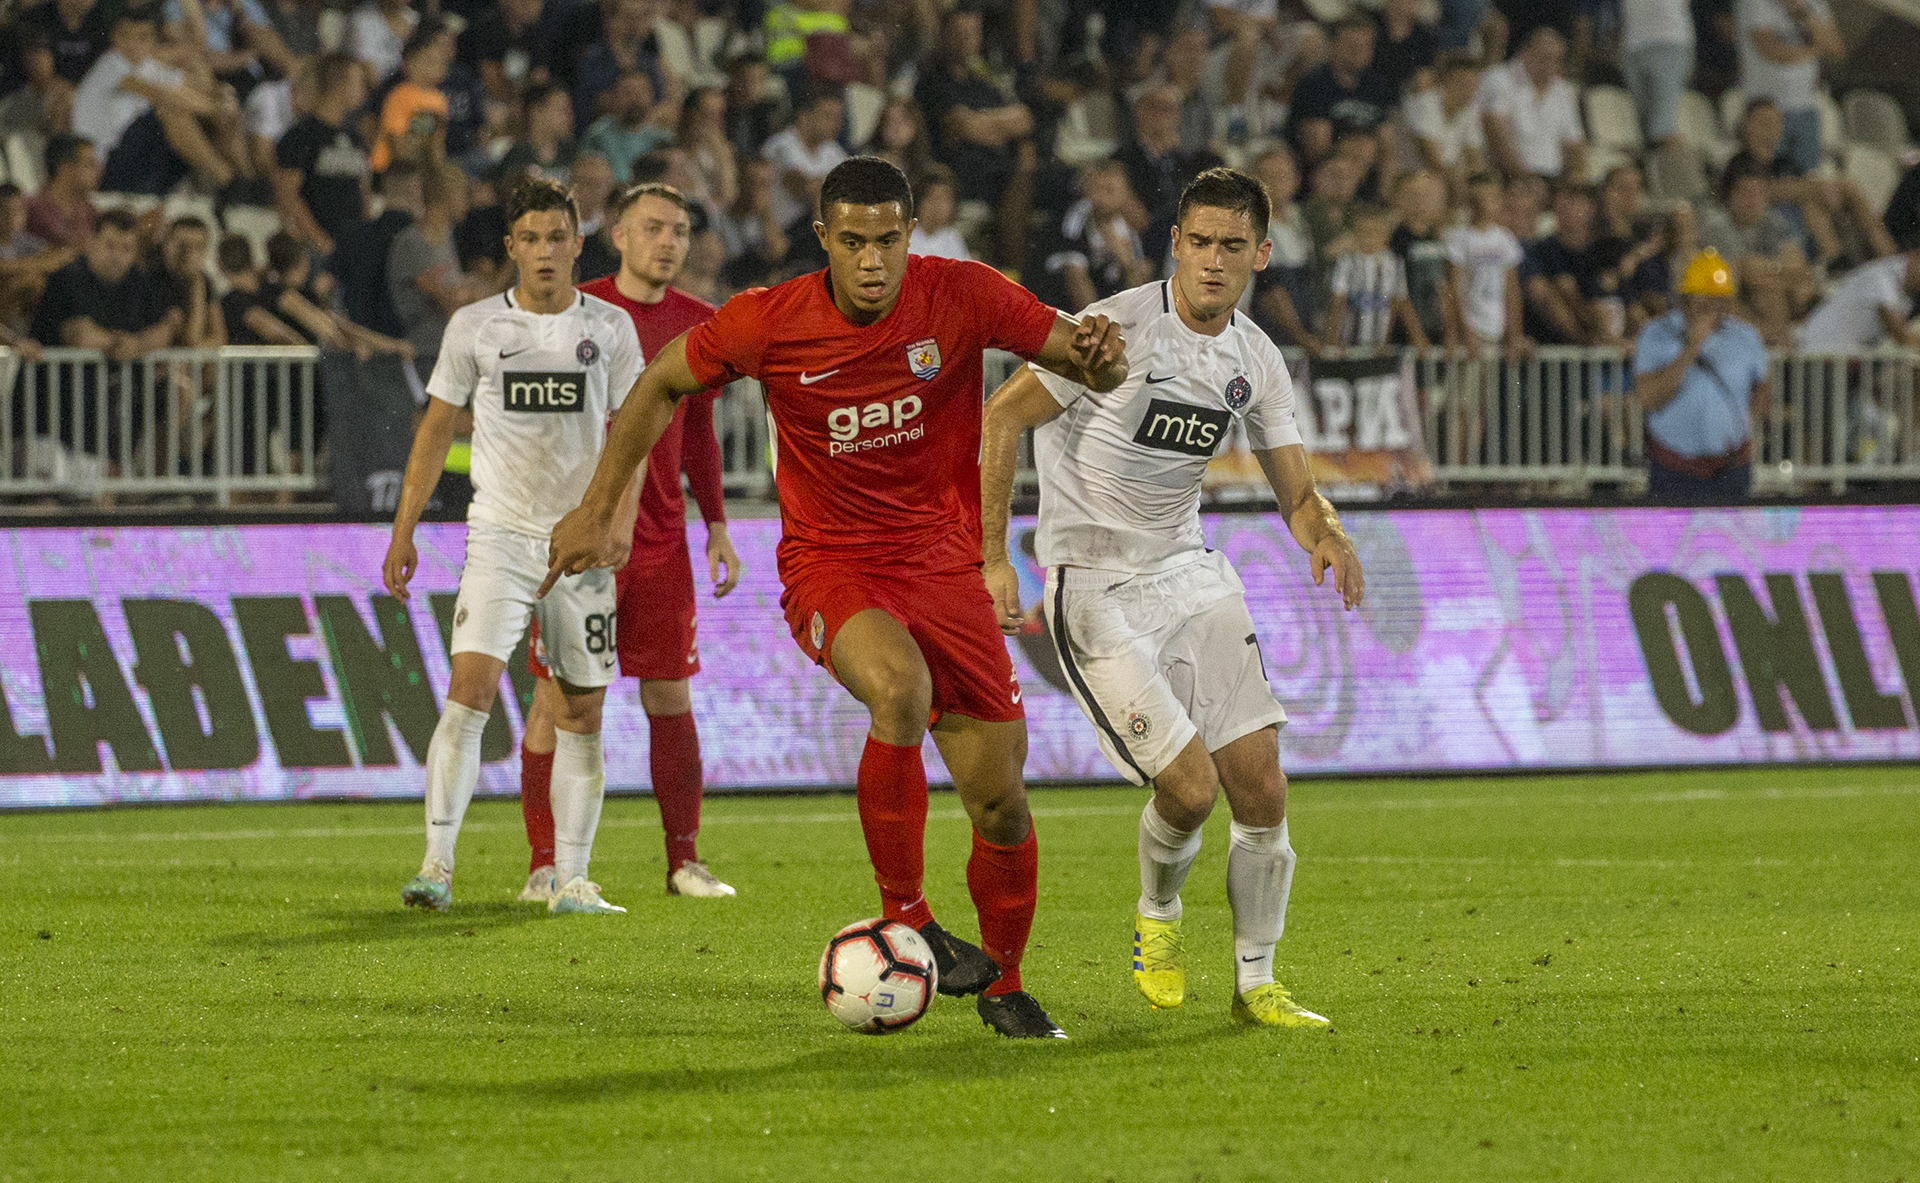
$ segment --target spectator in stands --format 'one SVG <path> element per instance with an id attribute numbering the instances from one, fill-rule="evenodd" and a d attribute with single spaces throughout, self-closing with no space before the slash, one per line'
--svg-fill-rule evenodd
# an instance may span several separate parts
<path id="1" fill-rule="evenodd" d="M 1898 249 L 1904 251 L 1920 248 L 1920 162 L 1905 172 L 1886 206 L 1882 222 Z"/>
<path id="2" fill-rule="evenodd" d="M 1813 172 L 1823 160 L 1821 122 L 1816 100 L 1820 59 L 1841 57 L 1846 51 L 1825 0 L 1738 0 L 1735 7 L 1740 61 L 1740 85 L 1748 98 L 1770 98 L 1780 107 L 1784 122 L 1784 151 L 1802 174 Z"/>
<path id="3" fill-rule="evenodd" d="M 1454 320 L 1465 329 L 1468 345 L 1478 348 L 1504 346 L 1510 356 L 1521 352 L 1531 344 L 1524 335 L 1519 269 L 1526 255 L 1519 240 L 1503 221 L 1504 193 L 1498 176 L 1485 172 L 1471 179 L 1468 191 L 1472 205 L 1472 224 L 1452 228 L 1445 236 L 1450 266 L 1449 289 L 1455 304 Z"/>
<path id="4" fill-rule="evenodd" d="M 396 236 L 391 249 L 387 272 L 391 298 L 412 351 L 416 371 L 423 382 L 430 377 L 448 321 L 454 311 L 488 294 L 488 285 L 461 272 L 451 230 L 463 211 L 465 175 L 448 165 L 424 174 L 422 186 L 422 206 L 419 218 Z"/>
<path id="5" fill-rule="evenodd" d="M 44 141 L 54 135 L 70 131 L 75 85 L 57 74 L 53 51 L 44 34 L 20 29 L 17 35 L 21 38 L 20 59 L 25 83 L 0 100 L 0 136 L 24 135 Z"/>
<path id="6" fill-rule="evenodd" d="M 978 9 L 962 3 L 949 10 L 942 19 L 939 51 L 922 64 L 914 94 L 930 127 L 936 159 L 954 169 L 962 201 L 986 201 L 997 209 L 996 255 L 999 264 L 1017 272 L 1024 261 L 1032 185 L 1037 156 L 1032 137 L 1035 125 L 1032 112 L 992 79 L 982 58 L 982 18 Z M 1178 138 L 1179 95 L 1170 89 L 1163 92 L 1176 105 L 1174 140 Z"/>
<path id="7" fill-rule="evenodd" d="M 73 119 L 76 131 L 92 140 L 104 155 L 101 183 L 108 191 L 163 195 L 191 173 L 218 192 L 237 176 L 250 176 L 252 165 L 241 136 L 238 104 L 229 90 L 215 96 L 208 78 L 197 79 L 158 58 L 158 26 L 151 9 L 127 8 L 114 21 L 112 47 L 96 61 L 76 90 Z"/>
<path id="8" fill-rule="evenodd" d="M 81 136 L 59 135 L 49 140 L 43 157 L 47 179 L 41 191 L 28 200 L 26 229 L 54 247 L 83 248 L 94 232 L 98 215 L 92 202 L 100 177 L 100 165 L 93 141 Z"/>
<path id="9" fill-rule="evenodd" d="M 1771 399 L 1768 353 L 1759 333 L 1736 315 L 1734 274 L 1723 259 L 1711 250 L 1700 252 L 1687 266 L 1680 285 L 1682 308 L 1648 323 L 1634 345 L 1635 397 L 1646 414 L 1646 444 L 1649 460 L 1649 496 L 1657 500 L 1683 502 L 1746 498 L 1751 485 L 1751 420 L 1768 412 Z"/>
<path id="10" fill-rule="evenodd" d="M 918 104 L 909 96 L 891 97 L 883 109 L 869 153 L 894 164 L 916 186 L 935 164 L 924 118 Z"/>
<path id="11" fill-rule="evenodd" d="M 819 188 L 828 172 L 848 156 L 837 140 L 843 114 L 843 104 L 839 92 L 822 87 L 802 94 L 791 126 L 767 140 L 760 155 L 774 165 L 777 181 L 773 195 L 773 211 L 790 237 L 799 233 L 812 237 L 808 225 L 815 216 Z"/>
<path id="12" fill-rule="evenodd" d="M 1749 99 L 1739 130 L 1741 149 L 1728 161 L 1728 170 L 1759 171 L 1769 176 L 1772 202 L 1797 215 L 1806 229 L 1816 263 L 1835 269 L 1894 253 L 1898 248 L 1857 183 L 1844 176 L 1825 178 L 1805 174 L 1783 149 L 1784 121 L 1779 107 L 1771 98 Z"/>
<path id="13" fill-rule="evenodd" d="M 182 348 L 215 348 L 227 343 L 220 306 L 207 269 L 213 242 L 208 222 L 194 214 L 175 219 L 166 229 L 149 268 L 169 305 L 182 312 L 171 345 Z"/>
<path id="14" fill-rule="evenodd" d="M 513 145 L 502 159 L 499 172 L 501 186 L 509 187 L 528 177 L 546 178 L 564 186 L 568 184 L 571 165 L 578 149 L 571 134 L 574 124 L 571 98 L 565 90 L 553 84 L 538 84 L 528 90 L 525 102 L 525 134 Z"/>
<path id="15" fill-rule="evenodd" d="M 1591 189 L 1577 184 L 1562 184 L 1555 192 L 1553 208 L 1556 226 L 1552 234 L 1528 245 L 1519 278 L 1526 303 L 1526 331 L 1535 340 L 1548 345 L 1620 345 L 1620 326 L 1605 323 L 1593 300 L 1599 293 L 1600 264 L 1593 249 L 1593 226 L 1597 207 Z"/>
<path id="16" fill-rule="evenodd" d="M 1147 282 L 1155 273 L 1138 233 L 1129 221 L 1129 214 L 1139 217 L 1140 208 L 1128 186 L 1126 170 L 1118 161 L 1109 160 L 1092 162 L 1082 171 L 1082 198 L 1067 210 L 1055 247 L 1045 262 L 1048 271 L 1058 277 L 1067 294 L 1066 310 L 1077 313 L 1091 303 Z"/>
<path id="17" fill-rule="evenodd" d="M 1609 324 L 1618 324 L 1613 336 L 1636 335 L 1647 320 L 1667 312 L 1671 278 L 1668 256 L 1671 236 L 1663 219 L 1645 215 L 1642 209 L 1644 192 L 1640 170 L 1629 163 L 1611 168 L 1601 190 L 1594 248 L 1599 267 L 1599 300 Z"/>
<path id="18" fill-rule="evenodd" d="M 965 260 L 971 257 L 964 239 L 954 222 L 957 210 L 957 189 L 952 170 L 940 165 L 932 165 L 918 180 L 914 187 L 917 223 L 911 237 L 909 253 L 920 255 Z"/>
<path id="19" fill-rule="evenodd" d="M 1409 94 L 1402 105 L 1402 122 L 1427 166 L 1445 181 L 1452 202 L 1465 205 L 1467 178 L 1487 168 L 1483 112 L 1477 100 L 1482 73 L 1473 58 L 1453 55 L 1441 64 L 1439 85 Z"/>
<path id="20" fill-rule="evenodd" d="M 1208 34 L 1204 28 L 1190 25 L 1178 30 L 1168 43 L 1155 84 L 1171 87 L 1181 95 L 1181 111 L 1178 127 L 1178 142 L 1182 151 L 1192 153 L 1207 151 L 1212 147 L 1214 135 L 1214 109 L 1202 89 L 1209 53 Z"/>
<path id="21" fill-rule="evenodd" d="M 1650 147 L 1661 148 L 1677 135 L 1678 103 L 1693 70 L 1695 37 L 1689 0 L 1625 0 L 1623 5 L 1622 70 L 1639 115 L 1643 137 Z"/>
<path id="22" fill-rule="evenodd" d="M 25 332 L 49 274 L 75 259 L 78 251 L 71 247 L 54 247 L 27 229 L 27 200 L 16 184 L 0 182 L 0 325 L 17 332 Z"/>
<path id="23" fill-rule="evenodd" d="M 501 0 L 482 7 L 458 38 L 455 57 L 477 72 L 490 100 L 510 105 L 517 101 L 528 86 L 548 81 L 545 48 L 539 27 L 543 0 Z"/>
<path id="24" fill-rule="evenodd" d="M 122 209 L 101 213 L 96 230 L 78 258 L 51 274 L 32 325 L 32 336 L 43 345 L 98 349 L 114 360 L 128 360 L 168 346 L 176 337 L 183 317 L 179 308 L 171 307 L 159 284 L 138 262 L 139 245 L 135 217 Z"/>
<path id="25" fill-rule="evenodd" d="M 344 47 L 367 67 L 371 78 L 377 85 L 401 67 L 405 47 L 420 22 L 420 15 L 407 0 L 367 0 L 349 14 Z"/>
<path id="26" fill-rule="evenodd" d="M 315 58 L 324 51 L 320 29 L 319 15 L 323 10 L 320 0 L 266 0 L 265 10 L 274 32 L 292 55 L 302 59 Z"/>
<path id="27" fill-rule="evenodd" d="M 1129 187 L 1149 218 L 1143 237 L 1157 260 L 1170 242 L 1179 196 L 1187 183 L 1204 170 L 1220 163 L 1220 158 L 1211 152 L 1189 153 L 1179 149 L 1178 128 L 1181 106 L 1178 93 L 1169 87 L 1147 89 L 1134 103 L 1134 137 L 1114 155 L 1127 169 Z"/>
<path id="28" fill-rule="evenodd" d="M 1309 167 L 1331 155 L 1337 133 L 1348 131 L 1374 133 L 1385 123 L 1399 97 L 1373 67 L 1376 32 L 1371 18 L 1353 15 L 1335 24 L 1327 62 L 1303 76 L 1293 95 L 1290 112 L 1291 138 Z"/>
<path id="29" fill-rule="evenodd" d="M 745 158 L 757 156 L 765 142 L 780 129 L 784 121 L 779 100 L 768 94 L 768 72 L 764 58 L 750 52 L 735 55 L 728 63 L 727 106 L 727 133 L 739 156 Z"/>
<path id="30" fill-rule="evenodd" d="M 299 59 L 289 76 L 260 81 L 249 91 L 242 105 L 242 124 L 248 153 L 255 172 L 266 179 L 267 197 L 252 204 L 273 204 L 271 181 L 278 166 L 275 153 L 277 143 L 293 126 L 301 114 L 312 110 L 318 97 L 317 58 Z"/>
<path id="31" fill-rule="evenodd" d="M 381 104 L 374 143 L 369 160 L 371 169 L 378 174 L 402 159 L 424 169 L 446 160 L 450 103 L 442 87 L 451 66 L 455 38 L 437 20 L 419 25 L 405 43 L 400 54 L 401 81 L 390 90 Z"/>
<path id="32" fill-rule="evenodd" d="M 1796 312 L 1806 307 L 1812 295 L 1812 273 L 1791 223 L 1771 202 L 1770 177 L 1759 165 L 1727 169 L 1721 184 L 1721 206 L 1708 210 L 1701 221 L 1700 243 L 1717 251 L 1735 276 L 1741 309 L 1770 344 L 1784 345 L 1789 339 L 1789 325 Z"/>
<path id="33" fill-rule="evenodd" d="M 505 286 L 511 279 L 504 247 L 507 231 L 500 195 L 496 187 L 488 182 L 477 182 L 470 192 L 471 208 L 455 229 L 455 242 L 463 270 L 478 276 L 490 283 Z"/>
<path id="34" fill-rule="evenodd" d="M 1566 41 L 1551 26 L 1535 28 L 1513 59 L 1485 72 L 1479 98 L 1484 112 L 1486 138 L 1494 162 L 1509 175 L 1532 173 L 1551 179 L 1584 180 L 1586 147 L 1575 91 L 1565 77 Z"/>
<path id="35" fill-rule="evenodd" d="M 1291 150 L 1277 143 L 1256 157 L 1251 166 L 1252 174 L 1268 188 L 1272 209 L 1267 236 L 1272 245 L 1266 268 L 1254 273 L 1252 303 L 1255 319 L 1284 342 L 1301 346 L 1313 357 L 1321 356 L 1322 345 L 1300 313 L 1312 311 L 1310 269 L 1313 258 L 1313 242 L 1300 206 L 1295 200 L 1299 187 L 1299 173 Z"/>
<path id="36" fill-rule="evenodd" d="M 1334 258 L 1349 250 L 1353 209 L 1360 178 L 1358 168 L 1348 159 L 1336 155 L 1320 163 L 1313 173 L 1309 198 L 1302 205 L 1302 218 L 1313 247 L 1308 273 L 1309 309 L 1318 310 L 1327 307 L 1330 277 Z"/>
<path id="37" fill-rule="evenodd" d="M 738 289 L 761 285 L 771 278 L 775 266 L 787 255 L 789 246 L 785 230 L 776 213 L 773 200 L 779 177 L 771 161 L 755 156 L 742 160 L 741 179 L 735 202 L 720 212 L 716 227 L 723 243 L 725 261 L 721 277 L 728 286 Z"/>
<path id="38" fill-rule="evenodd" d="M 688 164 L 699 183 L 686 195 L 690 200 L 707 204 L 713 212 L 733 202 L 738 184 L 736 158 L 725 131 L 725 92 L 717 87 L 703 87 L 689 93 L 680 113 L 675 141 L 688 156 Z"/>
<path id="39" fill-rule="evenodd" d="M 414 356 L 411 344 L 361 326 L 330 310 L 330 302 L 314 287 L 310 253 L 306 245 L 284 231 L 272 235 L 267 242 L 268 272 L 261 293 L 271 310 L 309 343 L 352 352 L 363 361 L 377 353 L 392 353 L 409 360 Z"/>
<path id="40" fill-rule="evenodd" d="M 51 50 L 55 75 L 71 86 L 77 86 L 100 57 L 110 49 L 115 6 L 102 0 L 52 0 L 44 3 L 21 6 L 15 19 L 15 34 L 23 45 L 42 43 Z"/>
<path id="41" fill-rule="evenodd" d="M 1394 190 L 1395 206 L 1399 219 L 1389 245 L 1404 267 L 1407 295 L 1427 340 L 1443 342 L 1451 352 L 1462 344 L 1462 332 L 1451 316 L 1453 304 L 1448 289 L 1448 248 L 1443 238 L 1448 211 L 1447 186 L 1438 173 L 1422 169 L 1401 176 Z"/>
<path id="42" fill-rule="evenodd" d="M 572 94 L 581 128 L 610 110 L 607 97 L 622 75 L 638 72 L 646 75 L 654 102 L 667 109 L 658 119 L 662 127 L 671 128 L 684 98 L 684 84 L 661 68 L 652 29 L 659 12 L 654 0 L 614 0 L 605 23 L 604 37 L 591 45 L 580 59 Z"/>
<path id="43" fill-rule="evenodd" d="M 315 70 L 317 96 L 310 111 L 299 118 L 276 145 L 273 182 L 277 207 L 283 227 L 323 257 L 332 256 L 338 243 L 357 231 L 365 221 L 371 174 L 367 150 L 349 116 L 365 101 L 366 89 L 361 65 L 346 53 L 330 53 L 319 58 Z"/>
<path id="44" fill-rule="evenodd" d="M 579 218 L 578 231 L 584 242 L 575 264 L 575 283 L 581 284 L 618 272 L 621 260 L 617 245 L 612 240 L 612 224 L 608 217 L 608 207 L 616 186 L 616 181 L 611 167 L 604 157 L 591 153 L 581 153 L 575 158 L 571 174 L 571 185 Z M 465 213 L 464 198 L 458 208 L 455 220 Z M 702 206 L 700 215 L 704 220 L 705 210 Z"/>
<path id="45" fill-rule="evenodd" d="M 261 0 L 165 0 L 161 12 L 166 42 L 201 56 L 214 76 L 232 84 L 242 95 L 259 80 L 268 67 L 284 77 L 298 66 L 295 57 L 281 41 Z"/>
<path id="46" fill-rule="evenodd" d="M 1356 208 L 1348 250 L 1336 257 L 1329 281 L 1330 297 L 1325 338 L 1336 347 L 1365 351 L 1384 348 L 1397 321 L 1415 348 L 1424 350 L 1430 344 L 1409 297 L 1403 260 L 1390 247 L 1395 221 L 1392 211 L 1374 204 Z"/>
<path id="47" fill-rule="evenodd" d="M 631 183 L 633 161 L 674 141 L 672 128 L 657 121 L 661 107 L 654 102 L 652 87 L 645 73 L 634 71 L 621 76 L 613 87 L 607 112 L 592 123 L 581 142 L 581 149 L 601 155 L 611 166 L 621 184 Z"/>
<path id="48" fill-rule="evenodd" d="M 725 249 L 717 232 L 710 227 L 691 232 L 687 258 L 674 285 L 688 294 L 712 304 L 721 304 L 734 293 L 725 288 L 722 276 L 725 260 Z"/>
<path id="49" fill-rule="evenodd" d="M 1386 0 L 1380 11 L 1380 26 L 1373 57 L 1373 67 L 1395 99 L 1411 90 L 1428 89 L 1432 81 L 1431 74 L 1439 48 L 1434 30 L 1419 20 L 1420 0 Z"/>
<path id="50" fill-rule="evenodd" d="M 220 308 L 229 343 L 238 346 L 277 345 L 305 345 L 307 341 L 275 315 L 262 298 L 261 280 L 251 240 L 243 236 L 230 234 L 221 239 L 216 259 L 228 289 L 220 300 Z"/>
<path id="51" fill-rule="evenodd" d="M 1541 177 L 1527 172 L 1512 177 L 1506 182 L 1502 197 L 1501 216 L 1504 223 L 1522 243 L 1530 242 L 1539 236 L 1551 193 L 1549 186 Z"/>
<path id="52" fill-rule="evenodd" d="M 1889 342 L 1910 349 L 1917 341 L 1908 326 L 1920 290 L 1920 252 L 1906 252 L 1858 267 L 1830 286 L 1823 300 L 1810 312 L 1796 335 L 1799 350 L 1809 353 L 1846 353 L 1869 349 Z"/>

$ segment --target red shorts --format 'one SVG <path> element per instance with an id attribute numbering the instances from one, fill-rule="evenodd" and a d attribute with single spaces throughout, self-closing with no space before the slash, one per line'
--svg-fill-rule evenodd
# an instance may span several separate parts
<path id="1" fill-rule="evenodd" d="M 1011 721 L 1025 718 L 1020 689 L 991 600 L 977 567 L 934 573 L 893 573 L 829 562 L 814 562 L 782 573 L 782 605 L 793 637 L 810 658 L 832 670 L 830 652 L 839 628 L 853 615 L 870 607 L 884 610 L 907 628 L 930 670 L 934 718 L 948 712 L 988 721 Z"/>
<path id="2" fill-rule="evenodd" d="M 664 681 L 683 679 L 699 672 L 695 593 L 689 548 L 684 535 L 675 543 L 634 551 L 627 565 L 616 576 L 617 609 L 615 619 L 616 648 L 622 676 Z M 528 671 L 536 677 L 549 678 L 536 624 L 528 652 Z"/>

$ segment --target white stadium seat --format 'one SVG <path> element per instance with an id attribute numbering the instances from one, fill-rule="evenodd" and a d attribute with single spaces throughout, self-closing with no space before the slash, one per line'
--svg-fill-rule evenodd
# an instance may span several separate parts
<path id="1" fill-rule="evenodd" d="M 276 210 L 266 207 L 236 205 L 228 208 L 223 218 L 225 232 L 247 238 L 252 244 L 256 260 L 264 262 L 266 240 L 281 229 L 281 220 Z"/>
<path id="2" fill-rule="evenodd" d="M 1839 107 L 1829 92 L 1823 89 L 1816 92 L 1816 105 L 1820 113 L 1822 150 L 1824 156 L 1839 157 L 1847 140 L 1844 123 Z"/>
<path id="3" fill-rule="evenodd" d="M 1630 155 L 1636 153 L 1643 144 L 1637 109 L 1630 94 L 1622 88 L 1608 85 L 1594 85 L 1586 88 L 1583 97 L 1589 137 L 1596 148 L 1605 146 Z"/>
<path id="4" fill-rule="evenodd" d="M 1719 102 L 1720 121 L 1728 139 L 1737 139 L 1746 104 L 1746 98 L 1743 91 L 1738 87 L 1730 87 L 1721 94 Z"/>
<path id="5" fill-rule="evenodd" d="M 856 149 L 865 147 L 876 134 L 887 100 L 884 92 L 868 84 L 855 82 L 845 86 L 844 94 L 851 141 Z"/>
<path id="6" fill-rule="evenodd" d="M 1846 146 L 1844 157 L 1845 172 L 1860 188 L 1876 214 L 1882 212 L 1900 180 L 1900 167 L 1892 155 L 1881 148 L 1869 144 L 1851 143 Z"/>
<path id="7" fill-rule="evenodd" d="M 1869 90 L 1854 90 L 1847 95 L 1843 105 L 1848 142 L 1874 145 L 1896 156 L 1906 151 L 1909 139 L 1905 115 L 1898 102 L 1885 93 Z"/>
<path id="8" fill-rule="evenodd" d="M 1677 109 L 1677 128 L 1688 143 L 1704 151 L 1710 151 L 1717 145 L 1730 138 L 1730 132 L 1723 132 L 1719 118 L 1711 101 L 1700 92 L 1689 89 L 1682 92 Z"/>
<path id="9" fill-rule="evenodd" d="M 45 144 L 43 138 L 36 134 L 17 133 L 7 137 L 4 148 L 7 177 L 25 193 L 34 195 L 44 185 L 43 166 Z"/>

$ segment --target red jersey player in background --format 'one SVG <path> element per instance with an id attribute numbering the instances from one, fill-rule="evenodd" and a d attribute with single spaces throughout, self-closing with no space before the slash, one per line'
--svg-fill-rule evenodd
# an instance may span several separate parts
<path id="1" fill-rule="evenodd" d="M 735 889 L 716 878 L 698 858 L 696 845 L 703 788 L 699 738 L 692 712 L 690 676 L 698 672 L 695 596 L 680 475 L 684 470 L 707 528 L 706 554 L 716 599 L 733 591 L 743 571 L 724 519 L 720 453 L 713 420 L 714 389 L 681 401 L 652 452 L 640 494 L 630 557 L 616 576 L 618 603 L 614 633 L 621 674 L 640 679 L 640 702 L 649 719 L 651 784 L 660 809 L 667 853 L 668 893 L 702 897 L 732 896 Z M 622 265 L 614 275 L 580 285 L 581 290 L 621 308 L 631 316 L 645 357 L 653 357 L 683 331 L 714 317 L 714 306 L 668 286 L 683 266 L 691 242 L 688 200 L 669 184 L 647 183 L 625 189 L 609 212 Z M 536 632 L 527 665 L 538 681 L 523 740 L 521 800 L 531 852 L 531 869 L 522 900 L 543 901 L 554 892 L 554 824 L 549 799 L 557 690 L 547 672 Z"/>
<path id="2" fill-rule="evenodd" d="M 872 722 L 858 773 L 858 809 L 886 915 L 916 927 L 934 948 L 942 994 L 980 993 L 978 1011 L 989 1026 L 1011 1037 L 1065 1037 L 1022 985 L 1019 970 L 1037 899 L 1037 848 L 1022 782 L 1026 737 L 1020 690 L 981 574 L 978 465 L 983 397 L 982 350 L 1001 347 L 1104 392 L 1123 382 L 1128 369 L 1119 330 L 1102 316 L 1077 324 L 983 264 L 907 255 L 914 206 L 906 177 L 886 161 L 859 156 L 836 167 L 823 181 L 818 235 L 829 256 L 828 270 L 734 297 L 714 317 L 655 354 L 614 424 L 590 489 L 553 532 L 550 580 L 607 561 L 619 491 L 671 421 L 679 399 L 744 374 L 761 379 L 776 428 L 783 537 L 778 553 L 785 616 L 797 643 L 868 707 Z M 938 925 L 921 890 L 927 783 L 919 746 L 930 730 L 974 826 L 966 880 L 979 917 L 984 953 Z"/>

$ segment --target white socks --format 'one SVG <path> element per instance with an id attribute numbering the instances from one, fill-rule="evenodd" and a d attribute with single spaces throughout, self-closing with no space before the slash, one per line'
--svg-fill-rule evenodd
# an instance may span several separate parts
<path id="1" fill-rule="evenodd" d="M 1150 798 L 1140 817 L 1138 847 L 1142 890 L 1138 905 L 1139 913 L 1146 918 L 1170 922 L 1181 918 L 1182 908 L 1179 892 L 1201 848 L 1201 830 L 1184 831 L 1174 828 L 1163 819 Z"/>
<path id="2" fill-rule="evenodd" d="M 587 876 L 593 841 L 601 813 L 604 794 L 604 772 L 601 735 L 557 731 L 550 792 L 554 823 L 556 862 L 556 885 L 562 887 L 576 877 Z"/>
<path id="3" fill-rule="evenodd" d="M 427 824 L 426 862 L 438 859 L 451 869 L 460 824 L 475 789 L 479 774 L 481 741 L 488 714 L 448 700 L 439 719 L 427 752 L 425 809 Z"/>
<path id="4" fill-rule="evenodd" d="M 1228 896 L 1232 910 L 1235 939 L 1236 991 L 1242 994 L 1254 987 L 1272 982 L 1274 948 L 1284 929 L 1285 914 L 1296 857 L 1289 841 L 1285 819 L 1276 827 L 1248 827 L 1232 822 L 1227 874 Z"/>

